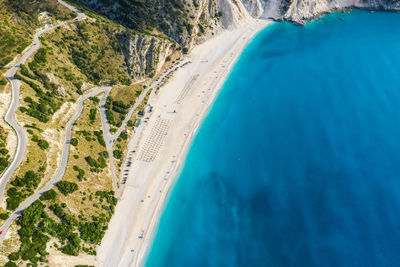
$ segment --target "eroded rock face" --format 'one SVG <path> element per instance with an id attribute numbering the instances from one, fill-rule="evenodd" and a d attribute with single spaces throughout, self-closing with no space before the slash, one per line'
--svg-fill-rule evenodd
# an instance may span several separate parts
<path id="1" fill-rule="evenodd" d="M 164 63 L 166 58 L 171 52 L 175 45 L 174 43 L 166 39 L 158 38 L 153 36 L 133 34 L 128 32 L 121 32 L 118 36 L 122 52 L 130 77 L 136 81 L 140 81 L 146 77 L 155 75 Z"/>
<path id="2" fill-rule="evenodd" d="M 306 20 L 312 19 L 319 15 L 337 9 L 352 7 L 388 10 L 400 11 L 400 0 L 241 0 L 246 8 L 253 17 L 266 18 L 271 17 L 277 19 L 289 20 L 297 23 L 304 24 Z"/>

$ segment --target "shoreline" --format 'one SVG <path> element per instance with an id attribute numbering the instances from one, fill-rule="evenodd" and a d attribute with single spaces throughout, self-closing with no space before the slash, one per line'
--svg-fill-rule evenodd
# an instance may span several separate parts
<path id="1" fill-rule="evenodd" d="M 114 215 L 101 245 L 98 249 L 97 266 L 139 266 L 143 265 L 154 239 L 159 221 L 172 188 L 178 177 L 197 131 L 204 120 L 233 67 L 244 49 L 254 36 L 270 24 L 272 20 L 258 20 L 252 19 L 242 23 L 236 29 L 223 31 L 215 37 L 194 48 L 188 57 L 192 63 L 177 71 L 172 79 L 166 84 L 162 90 L 149 101 L 154 108 L 146 126 L 141 126 L 137 135 L 142 135 L 129 144 L 129 151 L 135 151 L 127 180 L 127 184 L 121 199 L 118 204 Z"/>

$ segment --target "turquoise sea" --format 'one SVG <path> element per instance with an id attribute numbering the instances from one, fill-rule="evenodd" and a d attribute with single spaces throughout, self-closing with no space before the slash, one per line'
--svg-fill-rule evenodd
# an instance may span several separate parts
<path id="1" fill-rule="evenodd" d="M 349 14 L 335 13 L 300 28 L 289 23 L 276 23 L 262 31 L 246 48 L 234 68 L 195 138 L 180 176 L 168 200 L 146 263 L 147 267 L 182 266 L 305 266 L 400 266 L 400 14 L 362 11 L 354 11 Z"/>

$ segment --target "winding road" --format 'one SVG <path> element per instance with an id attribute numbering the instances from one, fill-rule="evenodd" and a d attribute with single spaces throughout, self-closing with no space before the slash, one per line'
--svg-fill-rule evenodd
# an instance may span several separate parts
<path id="1" fill-rule="evenodd" d="M 61 0 L 58 0 L 58 2 L 77 14 L 77 18 L 59 23 L 54 26 L 41 28 L 35 33 L 33 41 L 30 47 L 22 56 L 14 66 L 6 72 L 6 76 L 10 83 L 11 84 L 12 98 L 11 102 L 4 119 L 15 131 L 17 138 L 17 147 L 12 161 L 0 178 L 0 200 L 3 196 L 5 188 L 8 182 L 22 161 L 25 153 L 28 140 L 27 131 L 17 123 L 15 116 L 15 113 L 19 105 L 19 101 L 21 81 L 17 80 L 14 76 L 19 69 L 21 64 L 24 64 L 28 58 L 40 48 L 40 44 L 39 37 L 45 33 L 63 25 L 83 20 L 86 18 L 85 14 Z"/>
<path id="2" fill-rule="evenodd" d="M 84 95 L 79 98 L 77 102 L 77 111 L 74 116 L 69 122 L 66 127 L 66 133 L 65 140 L 63 148 L 62 156 L 60 165 L 55 175 L 45 186 L 41 188 L 23 202 L 9 217 L 3 224 L 0 228 L 0 231 L 6 232 L 10 226 L 16 219 L 24 209 L 28 207 L 35 201 L 45 192 L 53 188 L 62 178 L 66 172 L 70 149 L 70 142 L 72 134 L 72 129 L 76 121 L 80 116 L 83 110 L 84 101 L 91 97 L 99 94 L 99 93 L 112 89 L 109 87 L 103 87 L 95 90 L 90 91 Z M 0 236 L 0 243 L 3 241 L 5 234 Z"/>
<path id="3" fill-rule="evenodd" d="M 113 181 L 113 187 L 118 197 L 122 191 L 117 191 L 118 186 L 113 156 L 113 143 L 125 129 L 129 120 L 135 111 L 143 101 L 150 90 L 155 89 L 163 84 L 166 77 L 183 65 L 189 63 L 185 59 L 178 64 L 164 72 L 156 81 L 144 90 L 128 113 L 124 121 L 115 134 L 110 134 L 110 127 L 106 115 L 104 105 L 110 92 L 113 87 L 103 87 L 97 88 L 87 91 L 84 95 L 80 96 L 76 103 L 77 107 L 76 113 L 66 126 L 66 131 L 65 140 L 62 151 L 62 155 L 60 164 L 53 178 L 31 196 L 26 199 L 9 217 L 0 227 L 0 231 L 4 232 L 0 236 L 0 243 L 3 242 L 6 232 L 14 221 L 18 218 L 22 211 L 28 207 L 35 201 L 45 192 L 51 189 L 61 180 L 65 173 L 67 168 L 70 149 L 70 143 L 72 135 L 72 129 L 76 121 L 80 116 L 83 110 L 84 105 L 84 101 L 91 97 L 104 93 L 100 102 L 100 112 L 104 139 L 106 143 L 106 148 L 110 155 L 110 162 Z M 17 137 L 17 148 L 15 154 L 11 163 L 0 178 L 0 199 L 2 198 L 7 184 L 14 173 L 23 160 L 28 140 L 28 136 L 26 130 L 18 124 L 15 117 L 15 113 L 19 105 L 19 101 L 21 81 L 17 80 L 14 76 L 19 69 L 21 64 L 25 63 L 29 57 L 39 49 L 40 45 L 39 39 L 41 35 L 65 24 L 72 23 L 86 19 L 86 15 L 74 7 L 61 0 L 56 0 L 61 4 L 77 14 L 77 18 L 59 23 L 54 26 L 38 29 L 34 37 L 34 39 L 29 49 L 25 52 L 14 66 L 6 72 L 6 78 L 10 81 L 12 92 L 12 100 L 5 116 L 5 121 L 15 130 Z"/>
<path id="4" fill-rule="evenodd" d="M 66 133 L 60 165 L 55 175 L 45 186 L 41 188 L 23 202 L 9 217 L 0 228 L 3 233 L 0 237 L 0 243 L 2 243 L 6 232 L 11 225 L 18 217 L 24 209 L 28 207 L 35 201 L 45 192 L 53 188 L 62 178 L 66 172 L 70 149 L 70 143 L 72 135 L 72 129 L 76 121 L 80 116 L 83 110 L 84 101 L 103 92 L 104 94 L 100 102 L 100 110 L 103 132 L 103 134 L 110 157 L 111 168 L 113 177 L 113 185 L 115 190 L 117 190 L 117 180 L 114 163 L 112 155 L 113 147 L 113 142 L 125 128 L 129 119 L 137 108 L 142 102 L 149 91 L 156 88 L 162 84 L 165 78 L 181 66 L 188 63 L 188 61 L 182 61 L 181 63 L 165 72 L 150 86 L 143 91 L 134 105 L 129 112 L 127 118 L 115 134 L 111 135 L 109 130 L 110 128 L 106 116 L 104 105 L 110 92 L 113 87 L 102 87 L 91 90 L 80 97 L 77 101 L 77 111 L 74 116 L 69 122 L 66 127 Z M 122 192 L 116 192 L 118 197 Z M 23 131 L 25 130 L 17 124 Z"/>
<path id="5" fill-rule="evenodd" d="M 86 15 L 74 7 L 61 0 L 57 0 L 59 3 L 77 14 L 75 18 L 67 21 L 61 22 L 56 25 L 49 27 L 45 27 L 38 29 L 34 36 L 33 41 L 29 48 L 21 57 L 15 65 L 6 72 L 6 76 L 11 85 L 12 97 L 10 105 L 5 115 L 5 121 L 12 127 L 16 134 L 17 138 L 17 147 L 12 161 L 0 178 L 0 199 L 3 197 L 5 188 L 10 179 L 22 161 L 25 153 L 28 140 L 27 131 L 19 125 L 15 117 L 15 113 L 19 105 L 20 90 L 21 82 L 14 77 L 21 65 L 25 63 L 28 58 L 40 48 L 40 42 L 39 38 L 44 34 L 58 27 L 86 19 Z M 11 224 L 18 216 L 22 210 L 26 208 L 44 192 L 50 189 L 54 184 L 58 177 L 60 180 L 65 171 L 69 153 L 69 146 L 67 141 L 64 147 L 62 158 L 62 162 L 54 179 L 37 193 L 23 202 L 17 210 L 13 212 L 0 228 L 4 232 L 8 229 Z M 67 127 L 66 140 L 70 140 L 72 126 L 75 121 L 71 120 L 70 124 Z M 78 107 L 81 100 L 80 109 L 82 112 L 84 100 L 82 96 L 78 101 Z M 4 234 L 0 236 L 0 242 L 3 242 Z M 74 118 L 75 120 L 81 115 L 77 113 Z"/>

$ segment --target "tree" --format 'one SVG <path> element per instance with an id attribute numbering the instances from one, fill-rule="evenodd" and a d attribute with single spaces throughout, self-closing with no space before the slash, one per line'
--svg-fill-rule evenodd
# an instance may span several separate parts
<path id="1" fill-rule="evenodd" d="M 98 222 L 90 222 L 92 223 L 85 222 L 87 223 L 82 223 L 79 228 L 80 233 L 80 237 L 87 242 L 88 242 L 95 244 L 99 244 L 102 239 L 104 235 L 104 231 L 102 231 L 101 226 Z"/>
<path id="2" fill-rule="evenodd" d="M 114 150 L 113 152 L 113 156 L 117 159 L 121 159 L 123 154 L 124 153 L 120 150 Z"/>
<path id="3" fill-rule="evenodd" d="M 10 261 L 9 261 L 3 266 L 6 267 L 18 267 L 14 262 Z"/>
<path id="4" fill-rule="evenodd" d="M 52 201 L 56 200 L 57 196 L 57 194 L 55 190 L 51 189 L 43 193 L 41 197 L 40 196 L 40 200 L 44 201 L 48 200 L 52 200 Z"/>
<path id="5" fill-rule="evenodd" d="M 75 148 L 78 144 L 78 139 L 76 138 L 71 138 L 71 142 L 70 140 L 71 145 L 75 146 Z"/>
<path id="6" fill-rule="evenodd" d="M 78 185 L 76 183 L 65 181 L 61 181 L 56 184 L 56 185 L 59 191 L 65 196 L 74 192 L 77 190 L 78 190 Z"/>
<path id="7" fill-rule="evenodd" d="M 45 150 L 49 148 L 49 143 L 45 140 L 40 139 L 39 141 L 38 139 L 38 143 L 37 141 L 39 147 L 43 150 Z"/>

